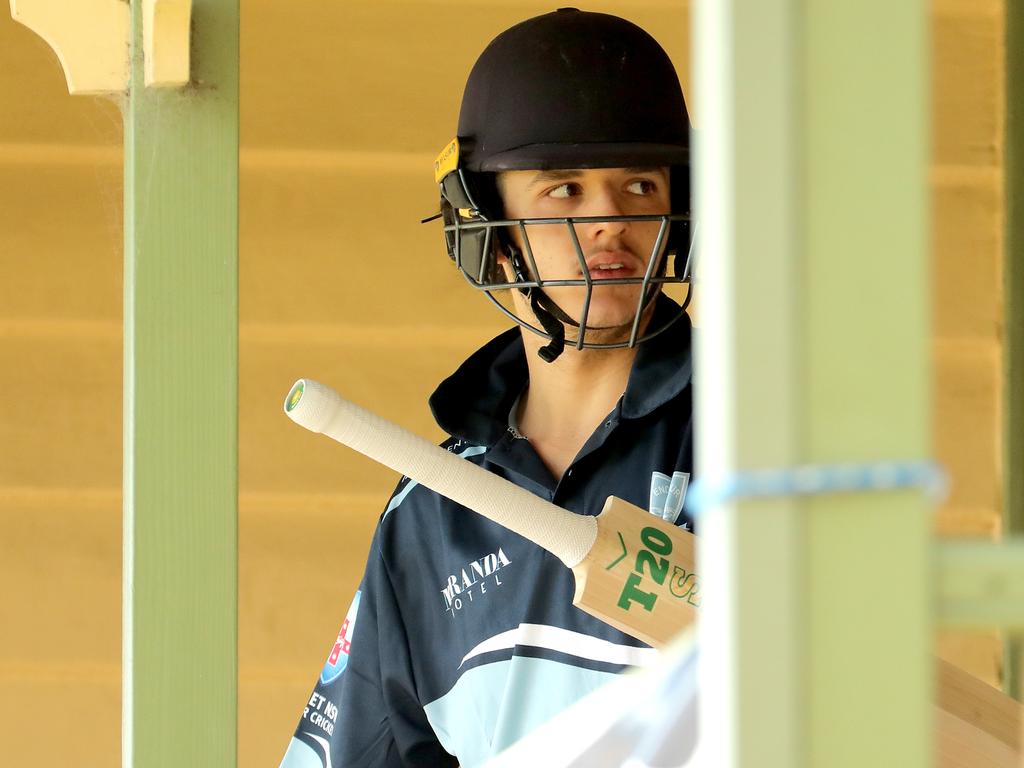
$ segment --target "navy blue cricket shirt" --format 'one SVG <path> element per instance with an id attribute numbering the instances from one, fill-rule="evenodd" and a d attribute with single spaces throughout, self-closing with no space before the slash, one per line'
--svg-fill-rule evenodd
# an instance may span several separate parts
<path id="1" fill-rule="evenodd" d="M 652 663 L 656 651 L 572 606 L 574 577 L 557 558 L 521 537 L 404 477 L 390 500 L 375 533 L 362 582 L 300 721 L 280 768 L 356 768 L 412 766 L 477 766 L 625 668 Z M 611 494 L 680 524 L 691 524 L 680 512 L 692 467 L 691 327 L 685 315 L 667 330 L 639 347 L 626 391 L 560 479 L 553 477 L 528 442 L 509 428 L 509 413 L 527 383 L 527 367 L 520 329 L 510 329 L 481 348 L 435 391 L 430 403 L 438 423 L 451 437 L 443 447 L 575 513 L 597 515 Z M 662 296 L 652 323 L 679 309 Z"/>

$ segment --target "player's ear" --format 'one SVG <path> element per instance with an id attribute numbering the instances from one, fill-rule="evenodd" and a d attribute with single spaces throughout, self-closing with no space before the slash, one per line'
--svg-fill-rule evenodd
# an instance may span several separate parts
<path id="1" fill-rule="evenodd" d="M 515 246 L 509 243 L 507 234 L 497 238 L 497 243 L 494 249 L 494 259 L 492 267 L 494 271 L 493 278 L 494 282 L 501 280 L 508 283 L 516 282 L 515 270 L 513 261 L 514 255 L 517 251 Z"/>

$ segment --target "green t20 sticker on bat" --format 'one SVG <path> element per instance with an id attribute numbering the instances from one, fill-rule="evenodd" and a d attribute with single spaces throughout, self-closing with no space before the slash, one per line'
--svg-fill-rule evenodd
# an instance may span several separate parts
<path id="1" fill-rule="evenodd" d="M 645 576 L 649 576 L 658 586 L 664 586 L 669 569 L 670 562 L 667 556 L 671 554 L 673 548 L 671 539 L 662 531 L 653 527 L 645 527 L 641 532 L 641 541 L 644 547 L 637 552 L 634 568 L 624 584 L 616 605 L 625 610 L 630 610 L 633 603 L 637 603 L 644 611 L 652 612 L 658 596 L 655 591 L 647 591 L 640 588 Z M 669 591 L 673 597 L 686 600 L 692 605 L 699 606 L 699 588 L 695 581 L 695 574 L 689 573 L 680 566 L 674 566 L 669 587 Z"/>

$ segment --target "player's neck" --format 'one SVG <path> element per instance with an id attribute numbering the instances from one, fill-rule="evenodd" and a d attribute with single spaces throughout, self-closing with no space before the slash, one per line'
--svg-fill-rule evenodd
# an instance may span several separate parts
<path id="1" fill-rule="evenodd" d="M 625 390 L 637 349 L 579 350 L 568 347 L 554 363 L 547 363 L 540 359 L 535 351 L 546 342 L 533 334 L 524 334 L 530 377 L 529 386 L 521 401 L 518 416 L 518 430 L 526 436 L 554 476 L 560 478 L 588 438 L 612 410 Z"/>

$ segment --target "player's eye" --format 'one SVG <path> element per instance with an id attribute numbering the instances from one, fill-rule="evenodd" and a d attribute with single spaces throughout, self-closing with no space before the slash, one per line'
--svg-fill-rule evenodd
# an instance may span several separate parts
<path id="1" fill-rule="evenodd" d="M 547 193 L 547 196 L 556 199 L 566 199 L 578 195 L 580 191 L 578 184 L 570 182 L 551 188 Z"/>
<path id="2" fill-rule="evenodd" d="M 627 187 L 627 191 L 633 194 L 645 196 L 649 195 L 655 192 L 657 188 L 655 183 L 653 181 L 645 179 L 639 179 L 631 182 Z"/>

